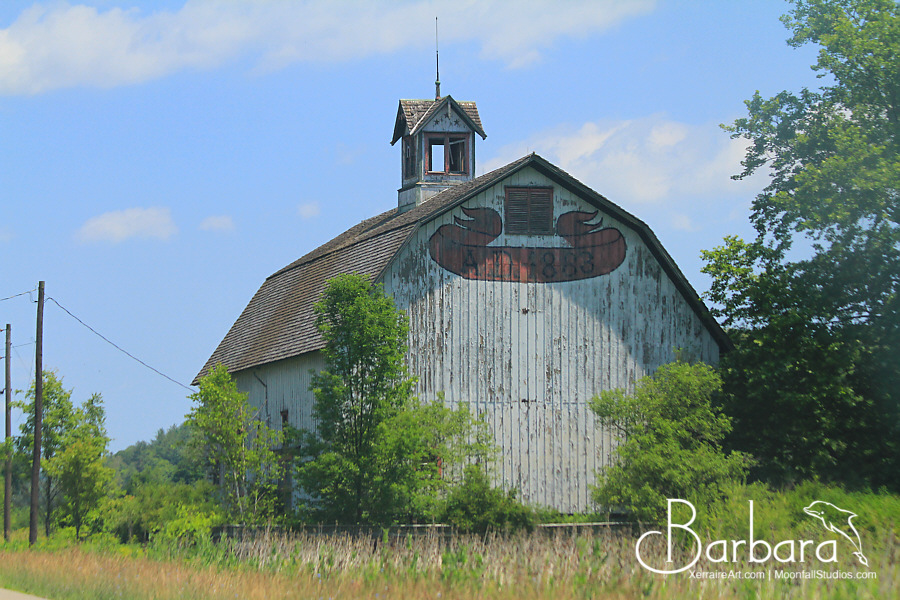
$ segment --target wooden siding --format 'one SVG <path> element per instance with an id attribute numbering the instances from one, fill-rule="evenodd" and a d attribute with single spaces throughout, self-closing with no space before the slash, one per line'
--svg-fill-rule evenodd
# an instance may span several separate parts
<path id="1" fill-rule="evenodd" d="M 628 248 L 624 263 L 610 274 L 577 281 L 545 283 L 520 283 L 466 279 L 441 268 L 429 255 L 429 240 L 439 227 L 467 217 L 459 207 L 422 226 L 389 265 L 382 277 L 386 290 L 410 317 L 409 359 L 410 371 L 419 378 L 417 395 L 431 401 L 442 390 L 449 405 L 467 401 L 474 410 L 486 416 L 502 453 L 494 475 L 503 486 L 519 488 L 522 498 L 531 504 L 551 506 L 567 513 L 591 509 L 590 490 L 599 469 L 609 465 L 616 440 L 609 432 L 598 429 L 587 401 L 602 390 L 619 387 L 632 388 L 635 380 L 674 360 L 676 348 L 713 365 L 718 362 L 718 345 L 636 232 L 606 215 L 603 226 L 619 228 L 625 237 Z M 550 180 L 529 167 L 465 202 L 463 208 L 489 207 L 504 215 L 504 186 L 553 186 Z M 493 246 L 569 247 L 567 241 L 556 235 L 528 236 L 500 234 Z M 593 212 L 594 208 L 559 186 L 554 186 L 554 216 L 575 210 Z"/>
<path id="2" fill-rule="evenodd" d="M 248 394 L 249 403 L 259 411 L 258 417 L 270 427 L 278 430 L 282 429 L 281 410 L 288 410 L 288 423 L 294 427 L 316 432 L 316 423 L 312 416 L 313 395 L 309 388 L 311 379 L 311 371 L 318 371 L 323 369 L 325 365 L 321 352 L 316 351 L 292 358 L 270 363 L 250 369 L 239 371 L 233 374 L 238 390 Z"/>

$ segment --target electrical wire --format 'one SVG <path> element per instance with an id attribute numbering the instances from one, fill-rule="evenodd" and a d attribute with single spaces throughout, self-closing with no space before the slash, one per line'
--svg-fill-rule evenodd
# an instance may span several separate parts
<path id="1" fill-rule="evenodd" d="M 63 306 L 55 298 L 49 297 L 46 300 L 51 301 L 55 304 L 70 316 L 93 333 L 121 352 L 128 356 L 137 362 L 161 376 L 189 391 L 194 392 L 195 390 L 185 385 L 153 367 L 122 348 L 104 336 L 83 321 Z"/>
<path id="2" fill-rule="evenodd" d="M 17 349 L 17 346 L 13 346 L 12 348 L 18 359 L 22 368 L 28 373 L 29 377 L 29 381 L 34 379 L 33 378 L 34 363 L 25 360 L 22 356 Z"/>
<path id="3" fill-rule="evenodd" d="M 7 297 L 3 298 L 0 298 L 0 302 L 12 299 L 20 296 L 24 296 L 24 295 L 33 293 L 36 290 L 32 289 L 25 292 L 24 292 Z"/>

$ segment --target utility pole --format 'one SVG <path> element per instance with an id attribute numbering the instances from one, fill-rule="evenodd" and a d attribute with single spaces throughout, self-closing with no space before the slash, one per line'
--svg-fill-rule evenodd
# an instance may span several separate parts
<path id="1" fill-rule="evenodd" d="M 40 280 L 38 288 L 38 300 L 36 334 L 35 384 L 34 413 L 33 452 L 31 486 L 30 526 L 29 531 L 29 544 L 33 545 L 37 542 L 39 497 L 39 484 L 43 410 L 42 352 L 43 315 L 45 288 L 45 282 Z"/>
<path id="2" fill-rule="evenodd" d="M 8 453 L 5 468 L 4 499 L 4 540 L 9 542 L 11 522 L 10 520 L 11 504 L 12 458 L 11 429 L 11 348 L 11 324 L 6 324 L 5 331 L 6 335 L 5 352 L 5 437 Z"/>

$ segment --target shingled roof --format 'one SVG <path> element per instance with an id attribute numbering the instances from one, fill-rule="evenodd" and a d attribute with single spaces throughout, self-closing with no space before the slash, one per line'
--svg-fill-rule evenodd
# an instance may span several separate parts
<path id="1" fill-rule="evenodd" d="M 646 224 L 536 154 L 530 154 L 501 168 L 443 191 L 424 203 L 404 212 L 393 209 L 358 224 L 267 278 L 193 381 L 193 386 L 218 363 L 223 363 L 231 373 L 321 349 L 324 343 L 316 328 L 313 306 L 319 299 L 327 280 L 344 273 L 358 272 L 376 281 L 417 227 L 448 211 L 503 179 L 527 167 L 534 168 L 559 184 L 572 190 L 588 202 L 637 231 L 690 305 L 708 328 L 723 350 L 731 349 L 732 343 L 701 301 L 698 295 Z"/>
<path id="2" fill-rule="evenodd" d="M 436 100 L 406 99 L 400 99 L 391 145 L 395 144 L 403 135 L 413 135 L 422 129 L 429 121 L 430 117 L 449 104 L 466 120 L 469 127 L 484 139 L 486 138 L 475 102 L 469 101 L 457 101 L 448 95 Z"/>

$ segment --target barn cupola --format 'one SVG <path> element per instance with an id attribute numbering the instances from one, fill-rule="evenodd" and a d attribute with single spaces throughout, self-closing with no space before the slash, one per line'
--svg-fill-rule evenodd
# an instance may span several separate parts
<path id="1" fill-rule="evenodd" d="M 402 139 L 401 156 L 402 184 L 399 190 L 398 205 L 402 212 L 423 203 L 436 194 L 454 185 L 473 179 L 475 174 L 475 133 L 486 139 L 475 102 L 455 101 L 450 95 L 430 100 L 400 100 L 392 141 L 392 146 Z"/>

